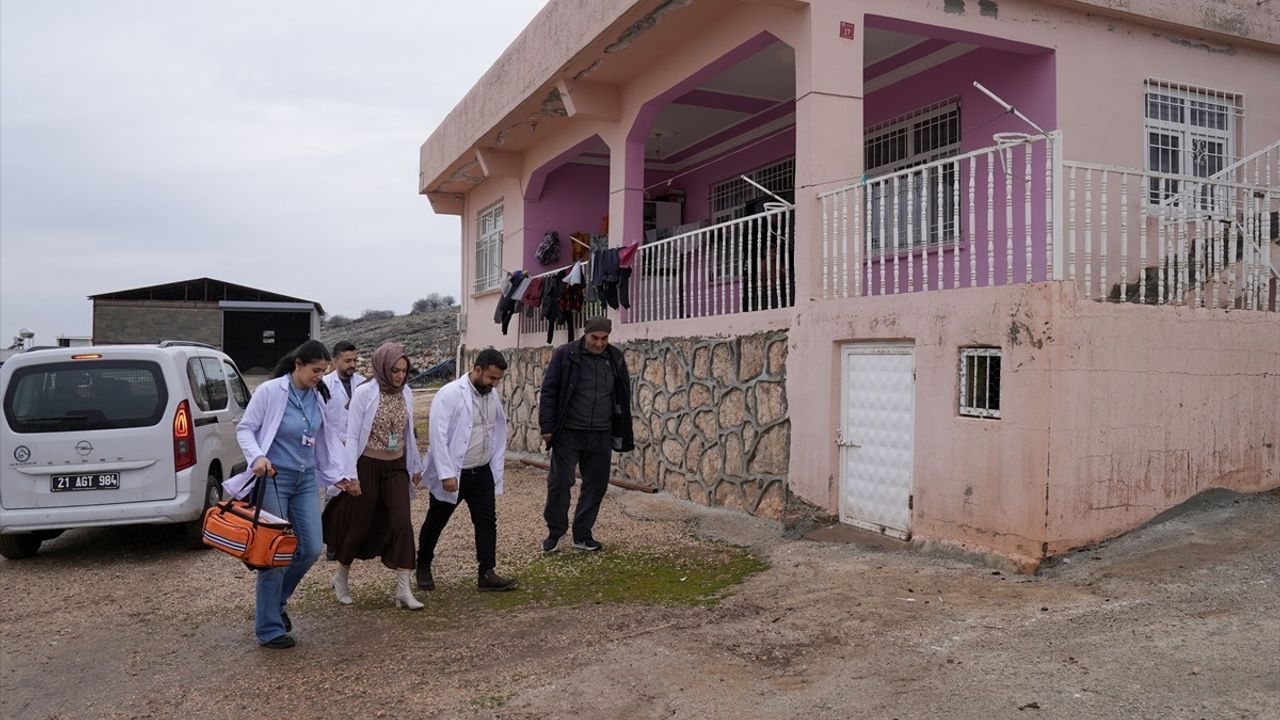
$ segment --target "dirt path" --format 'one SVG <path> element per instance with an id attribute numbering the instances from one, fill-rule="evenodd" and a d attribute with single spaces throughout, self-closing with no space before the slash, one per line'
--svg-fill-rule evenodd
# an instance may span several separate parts
<path id="1" fill-rule="evenodd" d="M 610 545 L 604 556 L 565 552 L 551 559 L 540 557 L 542 474 L 512 465 L 506 495 L 500 499 L 500 569 L 514 570 L 525 582 L 518 594 L 475 593 L 470 526 L 461 512 L 447 530 L 437 562 L 438 589 L 420 614 L 393 610 L 389 601 L 390 573 L 376 564 L 362 563 L 352 572 L 357 604 L 341 608 L 328 595 L 329 564 L 314 568 L 291 606 L 300 645 L 286 654 L 257 649 L 251 634 L 252 576 L 220 553 L 182 551 L 177 533 L 146 528 L 70 531 L 27 562 L 0 561 L 0 718 L 245 717 L 263 708 L 273 717 L 586 718 L 1280 718 L 1280 495 L 1228 498 L 1083 554 L 1036 577 L 1017 576 L 886 546 L 788 540 L 753 518 L 678 503 L 666 497 L 611 491 L 601 515 L 599 538 Z M 678 595 L 675 604 L 645 604 L 655 588 L 638 564 L 627 579 L 627 563 L 655 557 L 677 564 L 708 560 L 739 564 L 746 554 L 730 545 L 746 547 L 769 564 L 712 606 Z"/>

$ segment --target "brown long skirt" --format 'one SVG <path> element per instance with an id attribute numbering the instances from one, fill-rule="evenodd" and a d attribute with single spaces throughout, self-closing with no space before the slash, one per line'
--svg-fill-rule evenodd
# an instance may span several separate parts
<path id="1" fill-rule="evenodd" d="M 361 493 L 358 497 L 343 492 L 331 500 L 325 508 L 322 518 L 324 540 L 338 562 L 347 566 L 355 559 L 365 560 L 380 557 L 384 565 L 392 569 L 412 569 L 416 564 L 413 528 L 410 516 L 409 479 L 404 458 L 383 461 L 362 455 L 356 464 Z"/>

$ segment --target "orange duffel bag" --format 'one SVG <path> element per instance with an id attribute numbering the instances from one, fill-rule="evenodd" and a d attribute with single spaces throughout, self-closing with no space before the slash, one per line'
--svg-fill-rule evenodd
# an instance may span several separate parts
<path id="1" fill-rule="evenodd" d="M 293 532 L 291 522 L 262 511 L 261 500 L 265 487 L 264 478 L 255 477 L 253 489 L 244 500 L 230 499 L 219 502 L 205 512 L 203 523 L 203 540 L 205 544 L 229 554 L 243 561 L 250 569 L 260 570 L 289 566 L 297 547 L 297 537 Z"/>

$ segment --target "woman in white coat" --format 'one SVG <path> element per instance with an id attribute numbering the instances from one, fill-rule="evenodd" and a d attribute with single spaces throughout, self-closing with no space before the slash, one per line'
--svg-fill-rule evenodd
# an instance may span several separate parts
<path id="1" fill-rule="evenodd" d="M 387 342 L 376 350 L 371 360 L 374 382 L 366 382 L 355 389 L 351 400 L 344 437 L 346 461 L 345 480 L 331 491 L 340 493 L 330 501 L 323 512 L 324 540 L 340 565 L 332 584 L 337 600 L 344 605 L 352 602 L 348 582 L 349 571 L 353 560 L 380 557 L 384 565 L 397 572 L 397 583 L 393 596 L 396 606 L 418 611 L 424 606 L 412 594 L 411 583 L 415 560 L 414 536 L 409 502 L 422 477 L 422 464 L 413 423 L 413 397 L 407 385 L 409 361 L 401 345 Z"/>
<path id="2" fill-rule="evenodd" d="M 292 624 L 284 606 L 321 551 L 321 518 L 318 489 L 340 482 L 344 466 L 340 436 L 328 406 L 328 394 L 321 381 L 331 357 L 318 341 L 309 340 L 281 359 L 272 378 L 256 389 L 237 428 L 237 438 L 250 469 L 224 482 L 224 489 L 233 497 L 244 497 L 254 476 L 266 483 L 260 504 L 264 511 L 289 519 L 298 538 L 297 549 L 288 567 L 257 571 L 255 633 L 261 646 L 276 649 L 293 647 Z"/>

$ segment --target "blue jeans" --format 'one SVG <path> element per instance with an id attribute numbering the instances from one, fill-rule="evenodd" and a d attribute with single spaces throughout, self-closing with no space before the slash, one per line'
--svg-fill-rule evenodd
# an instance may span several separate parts
<path id="1" fill-rule="evenodd" d="M 319 557 L 322 550 L 320 502 L 313 469 L 303 472 L 277 467 L 277 475 L 266 486 L 262 502 L 262 509 L 289 520 L 298 539 L 298 547 L 288 567 L 257 571 L 255 632 L 259 643 L 265 643 L 286 633 L 281 614 L 287 601 L 309 569 Z"/>

